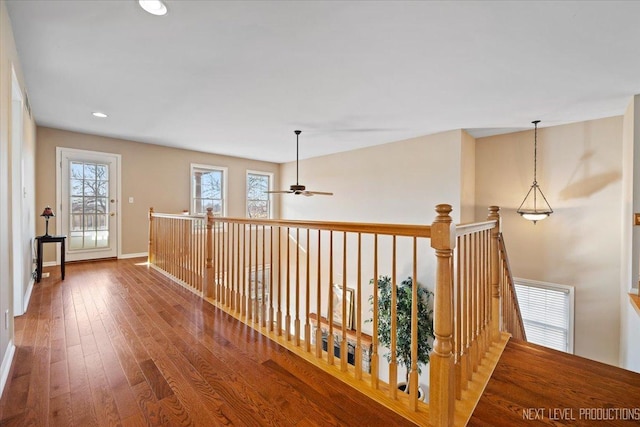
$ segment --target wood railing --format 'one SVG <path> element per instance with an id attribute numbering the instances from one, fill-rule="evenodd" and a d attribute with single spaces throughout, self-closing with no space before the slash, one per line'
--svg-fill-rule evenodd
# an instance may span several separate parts
<path id="1" fill-rule="evenodd" d="M 490 346 L 500 338 L 500 290 L 499 219 L 497 207 L 491 207 L 488 222 L 453 226 L 450 205 L 437 205 L 437 218 L 430 226 L 333 222 L 214 218 L 210 210 L 205 217 L 150 213 L 149 261 L 213 303 L 263 333 L 352 384 L 393 408 L 405 408 L 410 419 L 424 425 L 448 426 L 454 423 L 454 408 Z M 407 276 L 414 283 L 434 290 L 433 350 L 430 355 L 429 405 L 417 399 L 420 380 L 418 361 L 418 286 L 411 288 L 411 364 L 404 369 L 397 358 L 397 287 Z M 379 307 L 377 279 L 389 275 L 391 282 L 391 337 L 389 349 L 380 348 L 378 335 Z M 409 377 L 408 394 L 398 392 L 398 374 Z M 192 274 L 205 261 L 206 275 Z M 177 247 L 187 243 L 192 244 L 188 249 Z"/>
<path id="2" fill-rule="evenodd" d="M 151 207 L 149 214 L 149 263 L 158 270 L 164 273 L 195 293 L 201 296 L 206 282 L 206 265 L 207 249 L 206 240 L 208 236 L 207 229 L 207 220 L 204 216 L 175 215 L 155 213 Z"/>
<path id="3" fill-rule="evenodd" d="M 498 239 L 500 260 L 500 265 L 499 269 L 501 276 L 500 284 L 501 288 L 500 292 L 502 296 L 501 301 L 501 306 L 502 322 L 501 329 L 509 333 L 515 338 L 526 341 L 526 334 L 515 290 L 513 277 L 503 236 L 500 234 Z"/>

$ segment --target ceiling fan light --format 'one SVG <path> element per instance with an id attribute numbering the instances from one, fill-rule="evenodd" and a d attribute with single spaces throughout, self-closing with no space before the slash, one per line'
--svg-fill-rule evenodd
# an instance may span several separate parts
<path id="1" fill-rule="evenodd" d="M 147 12 L 154 15 L 159 16 L 165 15 L 167 13 L 167 9 L 163 2 L 159 0 L 139 0 L 139 5 Z"/>

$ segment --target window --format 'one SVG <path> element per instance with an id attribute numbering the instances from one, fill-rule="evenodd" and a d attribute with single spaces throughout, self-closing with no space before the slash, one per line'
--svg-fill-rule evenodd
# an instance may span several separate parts
<path id="1" fill-rule="evenodd" d="M 573 353 L 573 338 L 574 288 L 570 286 L 540 282 L 514 278 L 516 292 L 528 341 L 561 351 Z"/>
<path id="2" fill-rule="evenodd" d="M 266 219 L 272 217 L 271 206 L 271 195 L 265 192 L 271 190 L 272 179 L 273 175 L 269 173 L 255 172 L 247 172 L 247 218 L 257 218 Z"/>
<path id="3" fill-rule="evenodd" d="M 226 215 L 225 197 L 226 193 L 226 168 L 203 165 L 191 164 L 191 209 L 193 214 L 206 214 L 208 207 L 212 207 L 214 216 L 219 217 Z"/>

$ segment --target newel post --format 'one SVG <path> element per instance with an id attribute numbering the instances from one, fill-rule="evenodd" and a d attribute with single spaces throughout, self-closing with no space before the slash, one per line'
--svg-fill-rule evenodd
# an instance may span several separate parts
<path id="1" fill-rule="evenodd" d="M 153 264 L 155 263 L 154 240 L 155 240 L 153 223 L 154 219 L 154 208 L 150 206 L 149 211 L 149 230 L 148 253 L 148 263 Z"/>
<path id="2" fill-rule="evenodd" d="M 430 358 L 430 396 L 429 400 L 431 424 L 435 426 L 452 426 L 454 419 L 454 405 L 455 401 L 453 339 L 453 267 L 452 258 L 456 234 L 450 213 L 452 209 L 451 205 L 441 204 L 436 206 L 437 216 L 431 227 L 431 246 L 435 249 L 436 257 L 436 273 L 434 313 L 434 328 L 435 338 L 432 352 Z"/>
<path id="3" fill-rule="evenodd" d="M 497 206 L 490 206 L 489 211 L 488 220 L 495 220 L 497 224 L 491 229 L 490 258 L 490 275 L 491 293 L 492 297 L 491 302 L 491 340 L 498 341 L 500 337 L 500 299 L 499 276 L 499 247 L 498 240 L 501 226 L 501 222 L 499 212 L 500 208 Z"/>
<path id="4" fill-rule="evenodd" d="M 206 278 L 206 289 L 205 294 L 207 298 L 214 298 L 214 279 L 215 273 L 213 267 L 213 231 L 214 217 L 212 211 L 213 207 L 208 207 L 206 215 L 207 220 L 206 229 L 206 269 L 207 273 Z"/>

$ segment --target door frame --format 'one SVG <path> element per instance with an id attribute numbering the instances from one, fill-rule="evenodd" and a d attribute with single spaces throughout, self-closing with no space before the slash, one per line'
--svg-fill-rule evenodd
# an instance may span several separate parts
<path id="1" fill-rule="evenodd" d="M 117 182 L 116 187 L 116 226 L 117 230 L 116 235 L 116 257 L 120 259 L 122 255 L 121 238 L 122 229 L 121 206 L 121 168 L 122 158 L 121 154 L 64 147 L 57 146 L 56 149 L 56 202 L 57 210 L 62 213 L 62 162 L 63 152 L 81 155 L 97 155 L 112 156 L 116 158 L 116 166 L 115 164 Z M 63 228 L 61 222 L 64 215 L 56 215 L 56 233 Z M 60 246 L 56 245 L 56 264 L 60 264 Z"/>

